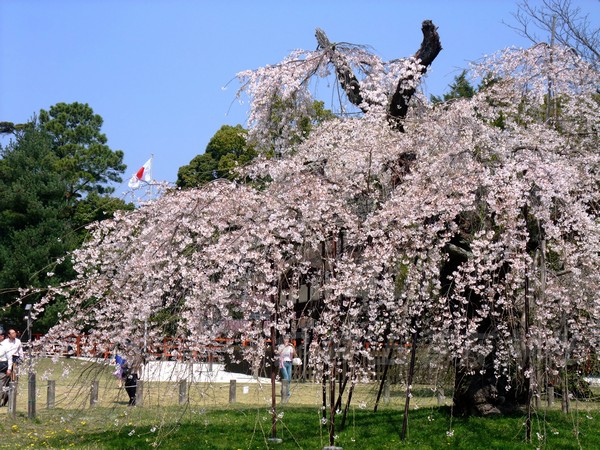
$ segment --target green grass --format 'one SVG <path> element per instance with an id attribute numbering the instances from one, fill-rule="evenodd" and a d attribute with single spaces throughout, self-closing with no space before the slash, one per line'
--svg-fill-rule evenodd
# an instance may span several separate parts
<path id="1" fill-rule="evenodd" d="M 270 385 L 238 383 L 236 404 L 228 404 L 229 383 L 194 383 L 190 385 L 186 404 L 178 405 L 178 382 L 145 383 L 143 407 L 127 408 L 125 393 L 111 374 L 113 369 L 105 365 L 75 360 L 62 360 L 59 364 L 46 359 L 39 359 L 34 367 L 37 377 L 37 415 L 35 420 L 27 419 L 27 389 L 26 376 L 20 383 L 16 417 L 6 416 L 0 423 L 0 448 L 147 449 L 321 449 L 328 444 L 328 431 L 321 421 L 320 405 L 322 398 L 321 385 L 317 383 L 293 383 L 291 402 L 282 407 L 278 402 L 277 436 L 284 442 L 271 445 Z M 445 406 L 439 408 L 432 390 L 425 386 L 416 388 L 411 403 L 408 438 L 404 443 L 400 440 L 404 394 L 401 384 L 392 386 L 389 401 L 381 403 L 378 413 L 373 413 L 373 406 L 378 387 L 377 383 L 356 386 L 345 428 L 340 430 L 341 416 L 337 416 L 336 445 L 349 449 L 526 449 L 600 449 L 600 406 L 598 402 L 572 402 L 570 414 L 561 414 L 559 401 L 550 409 L 544 407 L 532 417 L 532 442 L 525 442 L 525 415 L 496 418 L 462 418 L 452 416 L 448 397 Z M 56 381 L 56 409 L 46 409 L 46 384 L 49 379 Z M 89 393 L 92 380 L 100 383 L 98 406 L 90 407 Z"/>
<path id="2" fill-rule="evenodd" d="M 320 413 L 317 408 L 287 407 L 281 410 L 282 414 L 277 423 L 277 436 L 284 441 L 279 444 L 270 444 L 266 439 L 271 436 L 271 416 L 267 408 L 230 407 L 199 409 L 180 407 L 154 408 L 95 408 L 84 410 L 46 410 L 32 421 L 22 415 L 0 422 L 0 448 L 140 449 L 157 447 L 163 449 L 319 449 L 328 444 L 327 431 L 320 421 Z M 582 411 L 565 415 L 555 410 L 534 417 L 532 422 L 533 434 L 531 443 L 525 443 L 525 418 L 521 416 L 494 418 L 452 418 L 449 407 L 414 410 L 410 412 L 408 440 L 401 442 L 402 411 L 385 407 L 376 413 L 366 409 L 351 408 L 345 429 L 337 431 L 336 444 L 346 449 L 438 449 L 442 448 L 465 449 L 527 449 L 542 448 L 555 449 L 600 448 L 600 411 Z"/>

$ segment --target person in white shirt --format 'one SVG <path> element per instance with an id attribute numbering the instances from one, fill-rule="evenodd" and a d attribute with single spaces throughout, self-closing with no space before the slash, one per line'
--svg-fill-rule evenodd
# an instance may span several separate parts
<path id="1" fill-rule="evenodd" d="M 23 357 L 23 351 L 21 342 L 19 338 L 17 338 L 17 332 L 13 329 L 8 329 L 8 339 L 4 340 L 8 343 L 4 345 L 8 346 L 7 359 L 8 363 L 7 376 L 13 377 L 16 367 Z"/>
<path id="2" fill-rule="evenodd" d="M 292 359 L 296 356 L 296 352 L 294 346 L 290 342 L 290 338 L 287 334 L 283 339 L 283 343 L 278 347 L 279 361 L 279 365 L 283 381 L 284 380 L 290 381 L 292 373 Z"/>
<path id="3" fill-rule="evenodd" d="M 278 348 L 277 352 L 279 356 L 279 364 L 281 375 L 282 384 L 281 389 L 281 395 L 284 402 L 290 397 L 290 384 L 292 373 L 292 364 L 293 358 L 297 356 L 295 348 L 291 343 L 289 335 L 284 335 L 283 342 Z"/>
<path id="4" fill-rule="evenodd" d="M 0 328 L 0 407 L 5 406 L 8 401 L 8 387 L 11 380 L 10 374 L 7 374 L 8 368 L 8 356 L 9 350 L 8 343 L 8 339 L 5 338 L 5 330 Z"/>

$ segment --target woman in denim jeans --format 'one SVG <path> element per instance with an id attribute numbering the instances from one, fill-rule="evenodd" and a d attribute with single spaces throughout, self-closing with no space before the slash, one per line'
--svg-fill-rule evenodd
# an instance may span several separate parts
<path id="1" fill-rule="evenodd" d="M 293 358 L 297 356 L 294 346 L 290 342 L 290 338 L 287 334 L 283 339 L 283 344 L 279 346 L 278 350 L 279 358 L 279 364 L 282 380 L 282 397 L 285 390 L 288 398 L 290 396 L 289 387 L 289 382 L 291 381 L 292 369 L 292 362 Z"/>

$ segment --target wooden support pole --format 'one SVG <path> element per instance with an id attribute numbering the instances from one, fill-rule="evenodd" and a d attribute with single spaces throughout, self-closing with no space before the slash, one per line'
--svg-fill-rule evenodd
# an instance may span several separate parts
<path id="1" fill-rule="evenodd" d="M 55 407 L 56 382 L 55 380 L 48 380 L 47 393 L 47 409 L 54 409 Z"/>
<path id="2" fill-rule="evenodd" d="M 31 372 L 28 375 L 28 419 L 34 419 L 36 415 L 36 378 L 35 373 Z"/>
<path id="3" fill-rule="evenodd" d="M 16 416 L 17 394 L 17 384 L 15 381 L 11 381 L 9 384 L 8 399 L 8 414 L 14 418 Z"/>
<path id="4" fill-rule="evenodd" d="M 93 407 L 98 403 L 99 387 L 99 381 L 95 379 L 92 383 L 90 390 L 90 406 Z"/>
<path id="5" fill-rule="evenodd" d="M 229 403 L 232 404 L 236 403 L 236 384 L 237 384 L 236 380 L 232 379 L 231 381 L 230 379 L 229 394 Z"/>
<path id="6" fill-rule="evenodd" d="M 379 388 L 374 407 L 374 412 L 377 412 L 378 407 L 379 403 L 383 390 L 384 385 L 387 379 L 388 367 L 389 369 L 391 359 L 393 355 L 394 349 L 394 342 L 390 342 L 389 346 L 389 351 L 387 357 L 384 361 L 384 369 Z"/>
<path id="7" fill-rule="evenodd" d="M 182 405 L 186 403 L 187 399 L 187 381 L 185 380 L 180 380 L 179 383 L 179 404 Z"/>

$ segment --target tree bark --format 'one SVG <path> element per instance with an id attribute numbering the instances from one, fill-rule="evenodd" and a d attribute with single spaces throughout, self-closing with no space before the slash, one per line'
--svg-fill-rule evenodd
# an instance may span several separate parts
<path id="1" fill-rule="evenodd" d="M 330 62 L 334 65 L 337 77 L 350 102 L 361 109 L 364 113 L 367 111 L 362 107 L 363 99 L 360 90 L 360 84 L 352 69 L 343 56 L 343 55 L 336 51 L 336 46 L 330 42 L 324 31 L 317 27 L 315 35 L 319 46 L 325 50 L 329 57 Z"/>
<path id="2" fill-rule="evenodd" d="M 399 80 L 389 108 L 389 113 L 390 121 L 398 131 L 404 132 L 402 121 L 406 116 L 409 102 L 416 90 L 413 82 L 416 76 L 421 77 L 426 73 L 428 67 L 438 55 L 442 48 L 439 36 L 437 29 L 431 20 L 425 20 L 422 25 L 423 40 L 419 49 L 414 56 L 415 60 L 419 60 L 422 66 L 417 75 L 411 74 L 404 78 Z"/>
<path id="3" fill-rule="evenodd" d="M 401 120 L 405 118 L 408 111 L 408 103 L 415 92 L 414 79 L 422 77 L 442 49 L 437 28 L 430 19 L 422 22 L 423 39 L 420 47 L 412 58 L 419 60 L 422 66 L 417 74 L 411 74 L 399 80 L 388 109 L 390 121 L 397 130 L 403 132 L 404 130 Z M 337 77 L 350 102 L 365 112 L 370 104 L 365 101 L 361 93 L 361 87 L 358 79 L 341 52 L 336 50 L 336 44 L 330 42 L 324 31 L 317 28 L 315 35 L 320 48 L 324 49 L 335 68 Z"/>

